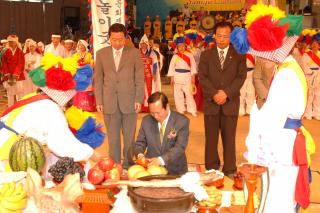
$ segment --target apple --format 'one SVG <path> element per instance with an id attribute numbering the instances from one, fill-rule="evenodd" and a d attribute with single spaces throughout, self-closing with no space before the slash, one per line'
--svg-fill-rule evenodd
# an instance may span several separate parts
<path id="1" fill-rule="evenodd" d="M 105 157 L 103 158 L 98 163 L 98 165 L 101 170 L 105 172 L 106 171 L 108 171 L 112 169 L 115 162 L 114 161 L 111 157 Z"/>
<path id="2" fill-rule="evenodd" d="M 113 166 L 113 168 L 119 169 L 118 170 L 120 174 L 121 177 L 123 170 L 123 169 L 122 165 L 118 163 L 115 163 Z"/>
<path id="3" fill-rule="evenodd" d="M 110 170 L 109 173 L 109 180 L 117 181 L 121 179 L 120 178 L 121 175 L 118 169 L 116 168 L 114 168 Z"/>
<path id="4" fill-rule="evenodd" d="M 95 185 L 101 184 L 104 180 L 104 172 L 102 170 L 95 168 L 91 168 L 88 172 L 88 178 L 89 182 Z"/>

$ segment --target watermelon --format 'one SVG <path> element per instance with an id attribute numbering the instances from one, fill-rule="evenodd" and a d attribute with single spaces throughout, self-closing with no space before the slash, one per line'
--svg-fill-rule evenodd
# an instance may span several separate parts
<path id="1" fill-rule="evenodd" d="M 10 150 L 9 157 L 9 163 L 12 170 L 13 171 L 26 171 L 29 167 L 39 172 L 41 171 L 45 164 L 45 153 L 43 149 L 41 144 L 35 139 L 30 137 L 26 137 L 22 136 L 24 137 L 19 137 L 19 138 L 11 148 Z"/>

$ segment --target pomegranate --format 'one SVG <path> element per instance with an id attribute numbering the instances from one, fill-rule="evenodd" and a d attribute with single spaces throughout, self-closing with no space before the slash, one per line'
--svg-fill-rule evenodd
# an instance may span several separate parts
<path id="1" fill-rule="evenodd" d="M 95 168 L 91 168 L 88 172 L 88 178 L 89 182 L 95 185 L 101 184 L 104 180 L 104 172 L 102 170 Z"/>

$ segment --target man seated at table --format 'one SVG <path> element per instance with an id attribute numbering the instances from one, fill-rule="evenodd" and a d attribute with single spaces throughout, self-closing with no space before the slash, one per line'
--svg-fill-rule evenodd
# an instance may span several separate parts
<path id="1" fill-rule="evenodd" d="M 147 100 L 149 105 L 150 113 L 143 118 L 137 139 L 134 145 L 134 152 L 137 157 L 140 158 L 146 157 L 149 162 L 148 166 L 165 166 L 169 174 L 174 175 L 180 175 L 187 172 L 187 161 L 185 151 L 188 143 L 189 129 L 189 119 L 180 113 L 171 111 L 170 108 L 167 97 L 164 93 L 156 92 L 151 95 Z"/>

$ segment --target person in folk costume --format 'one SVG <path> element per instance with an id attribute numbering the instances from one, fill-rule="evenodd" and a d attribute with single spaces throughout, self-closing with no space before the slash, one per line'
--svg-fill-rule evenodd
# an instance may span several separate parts
<path id="1" fill-rule="evenodd" d="M 32 39 L 31 38 L 27 38 L 29 39 L 26 39 L 24 44 L 23 47 L 23 53 L 26 54 L 30 52 L 29 45 L 29 44 Z"/>
<path id="2" fill-rule="evenodd" d="M 144 76 L 145 84 L 144 95 L 144 99 L 141 108 L 141 112 L 149 112 L 148 101 L 147 103 L 148 98 L 151 94 L 155 92 L 155 86 L 154 79 L 156 78 L 155 74 L 154 69 L 158 69 L 157 66 L 158 66 L 157 57 L 154 53 L 153 51 L 148 51 L 150 50 L 148 38 L 145 34 L 141 39 L 139 46 L 141 57 L 142 60 L 144 65 Z"/>
<path id="3" fill-rule="evenodd" d="M 151 25 L 150 16 L 146 16 L 144 24 L 144 33 L 146 36 L 150 36 L 151 34 Z"/>
<path id="4" fill-rule="evenodd" d="M 255 99 L 255 89 L 253 83 L 253 73 L 255 65 L 255 61 L 254 57 L 250 54 L 246 54 L 247 75 L 246 79 L 241 89 L 240 90 L 240 101 L 239 116 L 243 116 L 247 114 L 249 115 L 253 104 Z"/>
<path id="5" fill-rule="evenodd" d="M 40 41 L 40 42 L 37 43 L 37 52 L 41 55 L 43 56 L 44 54 L 45 47 L 44 43 Z"/>
<path id="6" fill-rule="evenodd" d="M 0 42 L 0 72 L 1 70 L 1 63 L 2 65 L 1 60 L 1 59 L 4 53 L 7 49 L 8 47 L 8 43 L 7 39 L 2 39 Z M 0 74 L 2 74 L 1 71 Z"/>
<path id="7" fill-rule="evenodd" d="M 306 52 L 307 48 L 310 43 L 312 39 L 312 37 L 306 34 L 304 34 L 305 31 L 310 29 L 305 29 L 299 37 L 294 48 L 292 52 L 292 55 L 297 61 L 300 65 L 301 67 L 303 66 L 302 61 L 303 54 Z"/>
<path id="8" fill-rule="evenodd" d="M 171 19 L 171 17 L 169 16 L 166 17 L 165 26 L 165 36 L 164 36 L 166 40 L 172 39 L 173 35 L 172 29 L 173 31 L 173 25 Z"/>
<path id="9" fill-rule="evenodd" d="M 28 42 L 29 48 L 29 53 L 26 53 L 24 57 L 25 57 L 25 67 L 24 74 L 26 78 L 27 79 L 23 81 L 23 95 L 27 95 L 28 94 L 36 91 L 37 90 L 37 86 L 33 84 L 31 79 L 28 75 L 29 72 L 35 68 L 40 66 L 42 55 L 41 55 L 36 51 L 37 45 L 37 43 L 33 40 L 29 40 L 29 44 Z"/>
<path id="10" fill-rule="evenodd" d="M 184 21 L 182 16 L 180 15 L 178 18 L 178 20 L 176 24 L 176 33 L 181 34 L 183 34 L 185 30 L 185 25 L 186 25 L 185 21 Z"/>
<path id="11" fill-rule="evenodd" d="M 302 60 L 302 67 L 306 75 L 309 87 L 308 100 L 308 102 L 305 114 L 305 118 L 309 120 L 313 118 L 317 120 L 320 120 L 320 53 L 319 49 L 320 45 L 319 46 L 320 38 L 320 33 L 316 33 L 313 37 L 312 41 L 310 45 L 310 50 L 305 52 L 303 55 Z"/>
<path id="12" fill-rule="evenodd" d="M 23 85 L 22 81 L 25 80 L 24 71 L 25 60 L 24 59 L 24 55 L 22 51 L 18 46 L 18 37 L 15 35 L 9 35 L 7 39 L 9 43 L 9 47 L 4 53 L 1 59 L 2 63 L 1 72 L 3 75 L 3 80 L 2 78 L 4 88 L 7 90 L 8 103 L 8 107 L 15 103 L 15 101 L 20 99 L 23 94 Z"/>
<path id="13" fill-rule="evenodd" d="M 51 54 L 46 54 L 42 59 L 40 66 L 28 73 L 34 84 L 40 88 L 39 93 L 33 93 L 26 96 L 4 111 L 1 116 L 0 141 L 0 172 L 11 170 L 7 162 L 9 155 L 10 149 L 16 140 L 18 136 L 8 129 L 8 127 L 20 134 L 25 133 L 26 136 L 34 138 L 47 147 L 45 151 L 46 157 L 46 163 L 42 173 L 44 177 L 48 177 L 47 171 L 51 165 L 55 163 L 60 157 L 70 157 L 77 161 L 83 161 L 92 160 L 97 161 L 101 159 L 101 155 L 93 149 L 102 144 L 104 140 L 104 134 L 96 126 L 94 116 L 90 113 L 71 107 L 64 112 L 64 110 L 78 90 L 84 89 L 89 83 L 81 68 L 78 68 L 76 60 L 66 60 L 55 56 Z M 88 130 L 92 127 L 94 129 Z M 92 76 L 92 70 L 90 67 Z"/>
<path id="14" fill-rule="evenodd" d="M 154 90 L 157 91 L 161 91 L 161 79 L 160 74 L 163 64 L 163 57 L 160 51 L 160 39 L 153 37 L 149 37 L 148 40 L 149 47 L 148 50 L 147 55 L 151 55 L 152 57 L 156 56 L 156 58 L 157 66 L 154 61 L 153 66 L 153 70 L 154 80 L 153 78 L 154 84 Z"/>
<path id="15" fill-rule="evenodd" d="M 51 53 L 55 55 L 56 56 L 65 57 L 66 51 L 64 46 L 60 43 L 61 41 L 61 36 L 57 34 L 52 34 L 51 39 L 52 42 L 49 44 L 45 46 L 45 50 L 44 53 Z"/>
<path id="16" fill-rule="evenodd" d="M 177 52 L 171 59 L 169 68 L 167 76 L 171 78 L 171 85 L 174 89 L 174 95 L 175 105 L 178 112 L 184 114 L 186 110 L 195 117 L 197 116 L 197 111 L 196 104 L 192 92 L 190 88 L 195 84 L 195 75 L 197 72 L 197 67 L 196 63 L 192 54 L 186 50 L 185 39 L 184 34 L 175 34 L 174 38 L 174 42 L 176 46 Z"/>
<path id="17" fill-rule="evenodd" d="M 195 15 L 193 15 L 192 14 L 191 19 L 189 23 L 189 26 L 191 30 L 197 30 L 198 26 L 198 20 L 197 20 Z"/>
<path id="18" fill-rule="evenodd" d="M 195 30 L 189 29 L 185 31 L 186 42 L 188 50 L 189 51 L 191 52 L 194 58 L 196 63 L 197 70 L 198 72 L 198 67 L 199 65 L 201 52 L 200 48 L 198 48 L 199 45 L 202 41 L 202 37 L 199 35 L 197 30 Z M 196 75 L 195 78 L 195 83 L 193 88 L 192 86 L 192 93 L 193 93 L 197 108 L 197 111 L 202 111 L 203 103 L 203 95 L 201 87 L 199 83 L 198 75 Z"/>
<path id="19" fill-rule="evenodd" d="M 296 212 L 297 204 L 303 211 L 307 211 L 310 202 L 309 198 L 310 194 L 309 181 L 308 166 L 310 166 L 310 156 L 315 150 L 315 146 L 311 136 L 301 124 L 301 119 L 306 108 L 308 88 L 306 79 L 303 71 L 297 62 L 290 53 L 302 30 L 302 22 L 303 16 L 285 16 L 285 13 L 276 7 L 264 5 L 260 3 L 251 7 L 247 14 L 246 21 L 246 29 L 242 28 L 236 28 L 232 34 L 232 43 L 239 53 L 248 53 L 259 58 L 264 58 L 277 64 L 266 101 L 259 111 L 255 102 L 252 107 L 250 118 L 250 123 L 249 132 L 246 140 L 247 152 L 245 156 L 250 163 L 266 166 L 268 170 L 262 176 L 263 191 L 258 212 L 269 213 L 281 212 L 292 213 Z"/>
<path id="20" fill-rule="evenodd" d="M 92 85 L 91 82 L 84 91 L 80 91 L 74 96 L 73 101 L 73 105 L 83 110 L 91 112 L 96 111 L 96 103 Z M 81 67 L 85 66 L 89 66 L 92 67 L 93 65 L 93 61 L 91 53 L 88 50 L 88 43 L 84 40 L 79 40 L 77 44 L 77 51 L 73 56 L 73 58 L 77 61 L 79 66 Z M 92 78 L 90 81 L 92 82 Z"/>
<path id="21" fill-rule="evenodd" d="M 72 57 L 75 52 L 74 48 L 73 50 L 74 42 L 74 41 L 70 39 L 68 39 L 64 41 L 65 53 L 64 57 Z"/>

